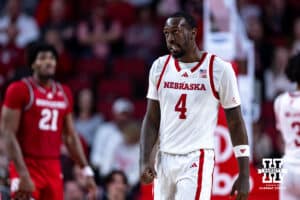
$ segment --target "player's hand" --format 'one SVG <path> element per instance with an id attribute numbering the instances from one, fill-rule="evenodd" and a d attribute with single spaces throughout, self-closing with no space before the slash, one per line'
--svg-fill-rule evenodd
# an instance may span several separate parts
<path id="1" fill-rule="evenodd" d="M 25 177 L 20 177 L 20 181 L 18 187 L 18 189 L 15 194 L 14 197 L 15 200 L 29 200 L 31 199 L 31 195 L 34 190 L 35 190 L 35 186 L 32 180 L 29 176 L 23 176 Z"/>
<path id="2" fill-rule="evenodd" d="M 154 178 L 156 178 L 157 175 L 153 165 L 149 164 L 142 164 L 141 169 L 141 182 L 145 184 L 149 184 L 153 182 Z"/>
<path id="3" fill-rule="evenodd" d="M 96 200 L 97 196 L 97 188 L 96 184 L 94 180 L 94 177 L 90 176 L 87 176 L 86 179 L 86 188 L 88 191 L 87 199 L 90 200 Z"/>
<path id="4" fill-rule="evenodd" d="M 236 193 L 236 200 L 246 200 L 248 199 L 249 187 L 250 189 L 249 182 L 249 176 L 247 176 L 239 175 L 237 179 L 234 183 L 231 192 L 231 197 L 235 196 Z"/>

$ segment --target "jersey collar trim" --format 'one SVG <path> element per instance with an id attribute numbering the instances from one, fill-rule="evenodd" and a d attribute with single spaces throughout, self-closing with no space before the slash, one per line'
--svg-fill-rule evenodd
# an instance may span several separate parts
<path id="1" fill-rule="evenodd" d="M 31 77 L 30 79 L 29 79 L 36 88 L 41 92 L 45 94 L 47 93 L 46 89 L 41 86 Z M 53 94 L 56 93 L 57 89 L 56 86 L 55 81 L 51 80 L 51 89 Z"/>
<path id="2" fill-rule="evenodd" d="M 193 73 L 194 72 L 199 68 L 205 59 L 205 58 L 207 54 L 207 52 L 204 52 L 201 57 L 198 63 L 193 67 L 192 67 L 190 71 Z M 179 61 L 176 59 L 174 59 L 175 67 L 178 72 L 182 71 L 181 70 L 181 66 L 180 68 Z"/>

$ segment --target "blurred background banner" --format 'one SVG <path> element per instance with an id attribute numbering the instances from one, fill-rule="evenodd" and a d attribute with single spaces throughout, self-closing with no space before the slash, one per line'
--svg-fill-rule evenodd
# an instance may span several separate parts
<path id="1" fill-rule="evenodd" d="M 244 25 L 238 13 L 236 2 L 235 0 L 204 0 L 203 14 L 204 26 L 204 50 L 215 54 L 227 61 L 232 63 L 238 78 L 240 93 L 242 104 L 242 110 L 247 129 L 249 142 L 252 150 L 252 137 L 253 109 L 253 101 L 254 103 L 253 95 L 254 73 L 254 51 L 252 42 L 248 39 Z"/>
<path id="2" fill-rule="evenodd" d="M 217 55 L 228 61 L 236 59 L 236 38 L 235 40 L 237 25 L 237 16 L 235 13 L 235 0 L 204 0 L 204 49 Z"/>
<path id="3" fill-rule="evenodd" d="M 213 177 L 213 193 L 212 200 L 228 200 L 234 181 L 237 177 L 238 173 L 238 164 L 232 150 L 232 146 L 229 133 L 226 122 L 225 113 L 223 109 L 220 109 L 219 116 L 218 125 L 215 132 L 215 155 L 216 160 Z M 278 191 L 274 188 L 270 190 L 266 190 L 265 186 L 262 182 L 262 174 L 258 174 L 257 170 L 252 163 L 250 169 L 250 191 L 249 200 L 261 200 L 270 199 L 274 200 L 278 199 Z"/>
<path id="4" fill-rule="evenodd" d="M 252 125 L 253 123 L 255 106 L 253 86 L 254 86 L 254 62 L 255 62 L 253 45 L 247 36 L 244 25 L 238 13 L 235 0 L 204 0 L 204 49 L 209 52 L 212 52 L 225 60 L 231 62 L 237 76 L 242 104 L 242 111 L 248 134 L 248 138 L 252 153 L 253 147 Z M 216 162 L 213 177 L 213 199 L 216 200 L 228 199 L 228 195 L 231 191 L 232 186 L 238 174 L 238 166 L 232 150 L 232 146 L 224 112 L 221 107 L 219 116 L 218 125 L 215 131 L 215 144 Z M 262 176 L 258 175 L 255 167 L 251 163 L 250 192 L 250 199 L 256 200 L 268 198 L 269 199 L 278 199 L 278 191 L 274 190 L 266 191 L 262 190 Z"/>

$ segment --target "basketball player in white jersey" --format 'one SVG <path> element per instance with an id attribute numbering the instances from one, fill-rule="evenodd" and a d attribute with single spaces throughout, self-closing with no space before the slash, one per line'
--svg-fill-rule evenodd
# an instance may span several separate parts
<path id="1" fill-rule="evenodd" d="M 288 63 L 286 70 L 287 77 L 293 82 L 297 82 L 297 90 L 293 92 L 286 92 L 280 95 L 275 99 L 274 108 L 276 119 L 276 125 L 277 129 L 281 132 L 285 145 L 285 151 L 283 159 L 284 166 L 283 167 L 287 170 L 287 174 L 283 174 L 283 179 L 280 185 L 280 200 L 299 200 L 300 198 L 300 135 L 300 52 L 299 54 L 291 58 Z"/>
<path id="2" fill-rule="evenodd" d="M 245 127 L 241 114 L 239 94 L 235 74 L 230 64 L 211 54 L 199 50 L 195 41 L 197 30 L 195 21 L 189 14 L 179 12 L 173 15 L 167 19 L 164 28 L 164 34 L 170 55 L 160 57 L 153 63 L 149 76 L 148 101 L 147 110 L 144 118 L 141 135 L 141 179 L 143 183 L 151 183 L 154 179 L 154 200 L 190 200 L 195 199 L 207 200 L 211 198 L 213 169 L 214 165 L 214 131 L 217 121 L 219 103 L 225 110 L 235 154 L 238 158 L 239 168 L 239 175 L 233 186 L 231 194 L 236 195 L 238 200 L 247 200 L 249 189 L 249 149 Z M 151 162 L 151 154 L 154 144 L 159 140 L 159 147 L 155 161 L 155 167 Z"/>

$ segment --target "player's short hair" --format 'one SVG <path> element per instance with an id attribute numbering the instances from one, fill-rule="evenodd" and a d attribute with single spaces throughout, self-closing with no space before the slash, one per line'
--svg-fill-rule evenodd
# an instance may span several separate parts
<path id="1" fill-rule="evenodd" d="M 194 17 L 187 13 L 182 11 L 178 12 L 177 12 L 171 15 L 169 18 L 184 18 L 186 22 L 187 22 L 191 29 L 192 28 L 197 28 L 197 23 Z"/>
<path id="2" fill-rule="evenodd" d="M 300 53 L 297 53 L 297 54 L 290 58 L 288 62 L 287 67 L 286 66 L 285 72 L 288 78 L 291 82 L 298 82 L 296 83 L 300 84 Z"/>
<path id="3" fill-rule="evenodd" d="M 28 48 L 27 57 L 27 61 L 29 66 L 33 66 L 32 65 L 35 61 L 37 57 L 37 55 L 41 52 L 50 51 L 54 56 L 57 61 L 58 59 L 58 53 L 54 46 L 47 43 L 39 42 L 31 44 Z"/>

